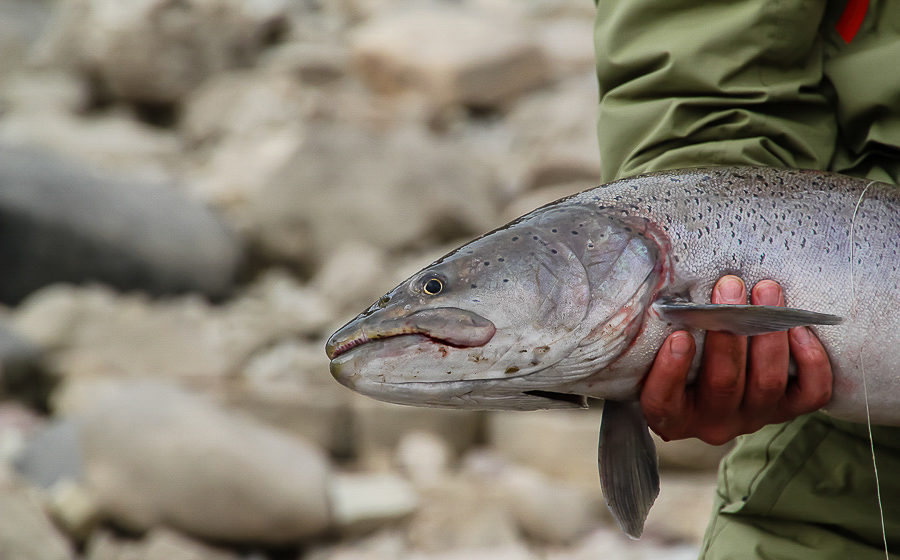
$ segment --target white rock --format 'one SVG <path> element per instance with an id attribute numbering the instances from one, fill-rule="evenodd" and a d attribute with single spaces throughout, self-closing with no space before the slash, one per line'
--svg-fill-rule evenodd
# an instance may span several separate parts
<path id="1" fill-rule="evenodd" d="M 538 556 L 522 544 L 508 544 L 510 545 L 479 547 L 471 547 L 439 552 L 413 552 L 408 555 L 408 560 L 538 560 Z"/>
<path id="2" fill-rule="evenodd" d="M 250 205 L 255 226 L 255 240 L 264 253 L 274 259 L 292 261 L 299 246 L 304 247 L 312 236 L 320 259 L 344 243 L 363 240 L 379 248 L 390 249 L 423 245 L 434 239 L 479 234 L 497 225 L 495 178 L 492 171 L 478 156 L 416 128 L 389 129 L 377 132 L 344 124 L 310 127 L 304 143 L 278 175 Z"/>
<path id="3" fill-rule="evenodd" d="M 427 487 L 438 483 L 449 475 L 449 468 L 452 457 L 452 452 L 447 442 L 434 433 L 418 430 L 406 434 L 398 444 L 395 457 L 397 465 L 404 474 L 416 485 L 420 487 Z"/>
<path id="4" fill-rule="evenodd" d="M 473 549 L 515 546 L 519 543 L 518 527 L 501 489 L 476 478 L 455 477 L 440 484 L 421 491 L 421 506 L 409 523 L 408 540 L 412 549 L 429 553 L 458 549 Z"/>
<path id="5" fill-rule="evenodd" d="M 396 521 L 411 515 L 419 507 L 419 499 L 411 485 L 399 476 L 388 473 L 380 474 L 333 474 L 329 480 L 328 494 L 333 524 L 340 530 L 346 533 L 366 531 L 391 521 Z"/>
<path id="6" fill-rule="evenodd" d="M 644 534 L 649 538 L 671 543 L 683 543 L 693 546 L 700 546 L 713 510 L 716 484 L 716 473 L 696 474 L 688 475 L 684 474 L 662 473 L 660 494 L 650 511 L 645 526 Z"/>
<path id="7" fill-rule="evenodd" d="M 328 300 L 335 303 L 340 310 L 346 313 L 360 312 L 368 307 L 379 297 L 395 286 L 390 272 L 385 251 L 362 240 L 352 240 L 338 247 L 328 254 L 326 259 L 313 281 L 313 286 Z"/>
<path id="8" fill-rule="evenodd" d="M 458 453 L 470 447 L 478 438 L 481 415 L 476 411 L 402 406 L 378 401 L 354 394 L 352 403 L 353 407 L 354 445 L 363 465 L 375 468 L 386 468 L 392 465 L 395 449 L 405 434 L 416 431 L 425 431 L 433 433 L 442 438 L 454 451 Z"/>
<path id="9" fill-rule="evenodd" d="M 514 469 L 510 469 L 507 476 L 497 482 L 507 490 L 510 505 L 524 533 L 536 541 L 553 545 L 568 545 L 584 537 L 601 525 L 606 524 L 610 521 L 599 489 L 592 490 L 570 483 L 553 480 L 532 469 L 520 467 Z"/>
<path id="10" fill-rule="evenodd" d="M 136 541 L 119 539 L 106 531 L 98 531 L 92 535 L 86 550 L 86 560 L 237 560 L 241 557 L 234 553 L 198 542 L 171 530 L 162 527 L 151 531 L 144 539 Z"/>
<path id="11" fill-rule="evenodd" d="M 570 17 L 551 20 L 538 26 L 537 38 L 542 51 L 558 77 L 574 74 L 592 69 L 595 61 L 593 43 L 593 35 L 594 23 L 592 19 Z"/>
<path id="12" fill-rule="evenodd" d="M 352 40 L 354 55 L 363 75 L 374 88 L 390 94 L 413 88 L 422 91 L 443 102 L 483 106 L 501 103 L 544 82 L 548 77 L 549 67 L 527 31 L 498 19 L 449 7 L 431 7 L 427 9 L 412 8 L 375 17 L 358 29 Z"/>
<path id="13" fill-rule="evenodd" d="M 195 396 L 155 382 L 108 383 L 95 392 L 94 401 L 80 413 L 87 485 L 102 512 L 122 525 L 143 531 L 163 524 L 197 536 L 221 541 L 278 543 L 293 542 L 318 534 L 330 524 L 327 491 L 329 468 L 323 453 L 308 443 L 227 412 Z"/>
<path id="14" fill-rule="evenodd" d="M 0 88 L 0 102 L 4 103 L 6 111 L 70 112 L 84 110 L 89 102 L 89 91 L 84 83 L 68 73 L 59 71 L 42 71 L 44 72 L 18 73 L 5 80 Z"/>
<path id="15" fill-rule="evenodd" d="M 599 479 L 597 459 L 600 419 L 600 410 L 591 409 L 574 411 L 543 411 L 523 413 L 517 412 L 492 412 L 487 417 L 487 442 L 506 458 L 535 468 L 548 475 L 599 490 Z"/>
<path id="16" fill-rule="evenodd" d="M 80 0 L 62 3 L 55 21 L 41 47 L 43 58 L 58 64 L 69 64 L 92 74 L 117 97 L 141 102 L 168 103 L 177 101 L 208 76 L 218 71 L 251 62 L 265 45 L 266 37 L 286 25 L 286 2 L 275 0 L 263 2 L 244 2 L 236 0 L 193 0 L 175 5 L 161 0 L 144 0 L 125 2 L 114 0 Z"/>
<path id="17" fill-rule="evenodd" d="M 75 555 L 71 545 L 59 532 L 46 514 L 38 496 L 34 491 L 15 481 L 11 475 L 1 473 L 5 470 L 0 463 L 0 550 L 4 559 L 17 560 L 73 560 Z"/>

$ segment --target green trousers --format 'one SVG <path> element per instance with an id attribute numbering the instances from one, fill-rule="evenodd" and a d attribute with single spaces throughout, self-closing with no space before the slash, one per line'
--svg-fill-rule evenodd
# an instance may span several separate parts
<path id="1" fill-rule="evenodd" d="M 864 425 L 839 422 L 819 412 L 784 424 L 769 426 L 754 434 L 740 438 L 738 447 L 721 463 L 715 509 L 706 536 L 701 558 L 708 560 L 764 559 L 769 560 L 837 559 L 854 560 L 880 559 L 885 558 L 875 478 L 868 433 Z M 889 547 L 900 553 L 900 455 L 900 441 L 896 437 L 898 430 L 875 426 L 873 432 Z"/>

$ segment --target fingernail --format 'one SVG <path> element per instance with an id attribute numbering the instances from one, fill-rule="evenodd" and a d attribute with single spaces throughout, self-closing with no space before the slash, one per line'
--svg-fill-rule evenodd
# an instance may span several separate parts
<path id="1" fill-rule="evenodd" d="M 689 353 L 691 345 L 689 337 L 686 333 L 674 333 L 670 340 L 670 350 L 673 355 L 679 357 L 685 356 Z"/>
<path id="2" fill-rule="evenodd" d="M 811 333 L 807 327 L 798 327 L 792 330 L 796 342 L 802 345 L 806 344 L 810 341 L 811 337 Z"/>
<path id="3" fill-rule="evenodd" d="M 739 279 L 732 277 L 728 277 L 718 283 L 716 289 L 720 303 L 743 303 L 743 284 Z"/>
<path id="4" fill-rule="evenodd" d="M 756 294 L 759 304 L 764 305 L 778 305 L 780 302 L 780 288 L 778 284 L 770 281 L 762 281 L 756 289 Z"/>

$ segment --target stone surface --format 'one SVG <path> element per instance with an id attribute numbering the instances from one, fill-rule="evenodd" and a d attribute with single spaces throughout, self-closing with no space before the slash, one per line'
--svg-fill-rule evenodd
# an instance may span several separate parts
<path id="1" fill-rule="evenodd" d="M 105 90 L 117 98 L 146 103 L 175 103 L 205 78 L 218 71 L 252 62 L 261 50 L 276 38 L 287 23 L 286 2 L 275 0 L 248 2 L 233 0 L 194 0 L 174 4 L 161 0 L 145 0 L 126 2 L 111 0 L 79 0 L 59 4 L 55 20 L 41 46 L 41 55 L 49 62 L 73 66 L 98 80 Z"/>
<path id="2" fill-rule="evenodd" d="M 334 314 L 320 295 L 300 285 L 287 274 L 271 270 L 245 289 L 241 296 L 222 306 L 215 306 L 195 295 L 152 302 L 141 295 L 118 295 L 106 289 L 96 287 L 82 288 L 53 286 L 34 294 L 16 310 L 14 321 L 21 332 L 52 352 L 51 358 L 57 370 L 68 376 L 91 377 L 99 374 L 176 377 L 218 386 L 228 374 L 236 374 L 253 354 L 288 337 L 321 335 Z"/>
<path id="3" fill-rule="evenodd" d="M 105 531 L 98 532 L 88 543 L 85 559 L 90 560 L 237 560 L 241 558 L 238 554 L 211 546 L 191 539 L 174 531 L 159 527 L 150 532 L 144 539 L 137 541 L 120 539 Z"/>
<path id="4" fill-rule="evenodd" d="M 320 259 L 342 243 L 362 240 L 385 249 L 426 245 L 430 241 L 482 233 L 496 225 L 494 176 L 477 156 L 417 129 L 373 131 L 334 124 L 318 126 L 309 130 L 304 143 L 276 177 L 252 203 L 256 240 L 262 251 L 273 259 L 290 260 L 313 240 Z"/>
<path id="5" fill-rule="evenodd" d="M 329 507 L 326 491 L 329 468 L 323 453 L 306 442 L 229 413 L 196 396 L 154 381 L 122 383 L 108 382 L 95 388 L 91 402 L 77 415 L 83 426 L 82 436 L 86 484 L 102 512 L 117 523 L 135 530 L 146 530 L 163 524 L 200 537 L 232 542 L 280 543 L 298 541 L 321 533 L 329 524 Z"/>
<path id="6" fill-rule="evenodd" d="M 15 459 L 14 465 L 18 473 L 33 485 L 46 489 L 50 488 L 56 483 L 67 480 L 76 482 L 81 480 L 84 472 L 84 466 L 80 440 L 81 427 L 75 420 L 55 420 L 28 440 L 25 446 Z"/>
<path id="7" fill-rule="evenodd" d="M 506 458 L 535 468 L 548 475 L 599 490 L 599 477 L 597 463 L 597 451 L 600 421 L 600 409 L 584 411 L 541 411 L 524 413 L 512 412 L 494 412 L 487 415 L 487 442 Z"/>
<path id="8" fill-rule="evenodd" d="M 72 547 L 58 531 L 45 512 L 37 494 L 8 475 L 0 473 L 0 558 L 14 560 L 74 560 L 75 556 Z M 4 469 L 0 464 L 0 471 Z"/>
<path id="9" fill-rule="evenodd" d="M 713 510 L 716 484 L 716 473 L 695 474 L 662 473 L 660 494 L 651 510 L 646 522 L 644 534 L 647 538 L 670 543 L 683 543 L 694 546 L 700 546 Z"/>
<path id="10" fill-rule="evenodd" d="M 453 453 L 446 441 L 441 437 L 431 432 L 421 431 L 411 431 L 404 436 L 398 444 L 395 457 L 395 462 L 402 473 L 418 487 L 430 487 L 440 483 L 450 475 L 450 465 L 453 458 Z"/>
<path id="11" fill-rule="evenodd" d="M 457 8 L 435 6 L 427 10 L 413 8 L 373 18 L 356 31 L 353 41 L 353 54 L 363 74 L 374 88 L 390 94 L 410 89 L 423 91 L 442 102 L 482 106 L 497 105 L 548 80 L 549 68 L 539 50 L 525 30 L 508 25 L 505 21 L 466 12 Z"/>
<path id="12" fill-rule="evenodd" d="M 413 514 L 419 505 L 419 498 L 409 483 L 397 475 L 386 473 L 382 474 L 337 474 L 330 476 L 328 493 L 332 522 L 336 528 L 346 534 L 368 531 L 389 522 L 400 520 Z"/>
<path id="13" fill-rule="evenodd" d="M 220 297 L 229 289 L 240 257 L 240 248 L 234 236 L 208 209 L 182 196 L 169 186 L 132 185 L 93 175 L 80 166 L 39 151 L 3 148 L 0 152 L 0 224 L 0 267 L 7 271 L 0 286 L 0 301 L 16 302 L 43 285 L 58 281 L 81 282 L 89 280 L 102 281 L 123 289 L 143 289 L 156 294 L 196 290 Z"/>

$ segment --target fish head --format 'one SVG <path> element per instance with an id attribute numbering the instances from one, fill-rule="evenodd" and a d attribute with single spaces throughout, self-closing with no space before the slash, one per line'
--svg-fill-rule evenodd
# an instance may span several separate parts
<path id="1" fill-rule="evenodd" d="M 550 399 L 545 392 L 560 382 L 551 375 L 553 366 L 572 354 L 595 328 L 593 318 L 613 315 L 618 304 L 594 289 L 607 276 L 622 268 L 622 254 L 632 238 L 616 220 L 599 217 L 590 208 L 576 207 L 540 210 L 486 235 L 441 258 L 400 284 L 330 337 L 326 347 L 332 374 L 339 383 L 376 399 L 402 404 L 459 408 L 506 409 L 570 408 L 584 406 L 584 398 L 577 395 L 554 395 Z"/>

